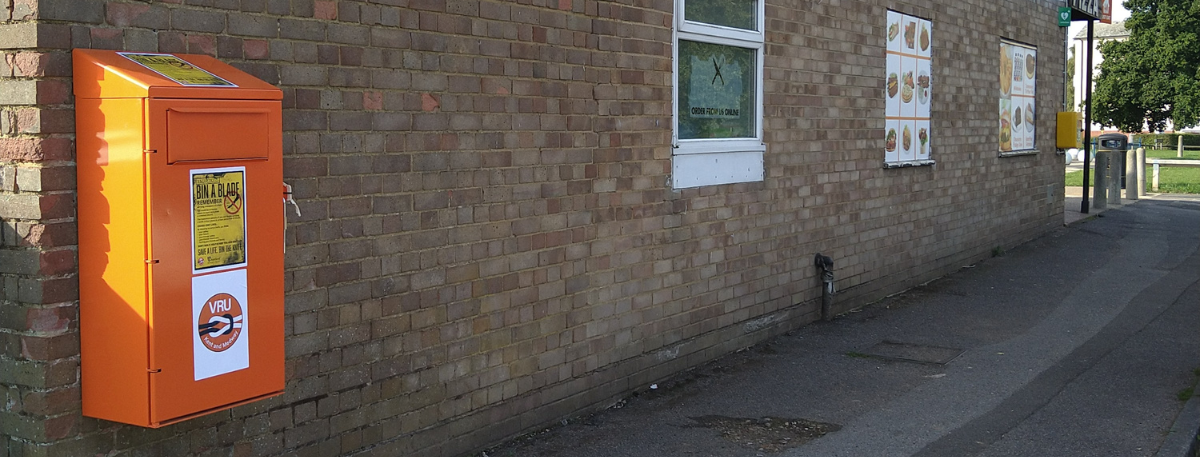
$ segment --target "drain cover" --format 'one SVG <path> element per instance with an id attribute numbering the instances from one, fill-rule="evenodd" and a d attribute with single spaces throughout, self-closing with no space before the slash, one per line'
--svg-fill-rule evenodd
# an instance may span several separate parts
<path id="1" fill-rule="evenodd" d="M 883 341 L 862 352 L 866 355 L 883 359 L 943 365 L 951 361 L 963 353 L 961 349 L 904 343 L 891 341 Z"/>

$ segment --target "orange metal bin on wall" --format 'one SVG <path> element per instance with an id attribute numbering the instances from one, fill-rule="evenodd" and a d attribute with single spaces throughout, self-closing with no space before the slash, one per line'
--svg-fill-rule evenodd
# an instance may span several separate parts
<path id="1" fill-rule="evenodd" d="M 83 413 L 88 416 L 143 426 L 158 427 L 283 393 L 284 383 L 283 238 L 281 90 L 208 56 L 76 50 L 73 57 L 76 106 L 81 354 Z"/>

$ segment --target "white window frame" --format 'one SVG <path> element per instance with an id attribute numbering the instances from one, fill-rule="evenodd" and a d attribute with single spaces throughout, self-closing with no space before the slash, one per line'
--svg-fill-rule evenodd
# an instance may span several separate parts
<path id="1" fill-rule="evenodd" d="M 764 181 L 763 156 L 767 147 L 763 141 L 763 99 L 765 32 L 765 0 L 756 0 L 756 31 L 689 21 L 685 19 L 686 0 L 676 0 L 676 23 L 673 31 L 672 104 L 672 129 L 673 161 L 672 186 L 677 189 L 722 184 Z M 679 44 L 680 40 L 729 46 L 753 50 L 755 54 L 754 115 L 753 137 L 716 139 L 679 139 Z"/>

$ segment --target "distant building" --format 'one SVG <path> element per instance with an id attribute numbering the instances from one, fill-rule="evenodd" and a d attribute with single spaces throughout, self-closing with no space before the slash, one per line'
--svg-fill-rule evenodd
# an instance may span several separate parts
<path id="1" fill-rule="evenodd" d="M 1086 57 L 1087 41 L 1087 31 L 1085 27 L 1074 38 L 1073 48 L 1075 57 L 1074 85 L 1075 89 L 1073 102 L 1069 109 L 1083 111 L 1084 95 L 1086 88 L 1086 82 L 1085 78 L 1087 61 Z M 1093 57 L 1092 67 L 1094 76 L 1098 76 L 1100 64 L 1104 59 L 1099 50 L 1102 43 L 1111 40 L 1126 40 L 1130 35 L 1122 21 L 1109 24 L 1095 22 L 1093 30 L 1093 43 L 1091 50 Z M 1101 132 L 1104 128 L 1096 123 L 1092 123 L 1092 133 Z M 1115 131 L 1111 126 L 1108 130 Z"/>

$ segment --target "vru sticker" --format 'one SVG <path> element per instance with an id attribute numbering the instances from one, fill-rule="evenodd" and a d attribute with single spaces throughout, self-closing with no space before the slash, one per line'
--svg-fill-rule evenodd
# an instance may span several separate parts
<path id="1" fill-rule="evenodd" d="M 241 333 L 243 325 L 243 315 L 241 305 L 231 294 L 221 293 L 213 296 L 204 303 L 198 319 L 198 331 L 201 342 L 207 349 L 216 352 L 222 352 L 228 349 L 236 343 Z"/>
<path id="2" fill-rule="evenodd" d="M 249 368 L 250 322 L 252 303 L 248 302 L 247 285 L 247 273 L 245 268 L 192 277 L 193 349 L 194 379 L 199 380 Z"/>

